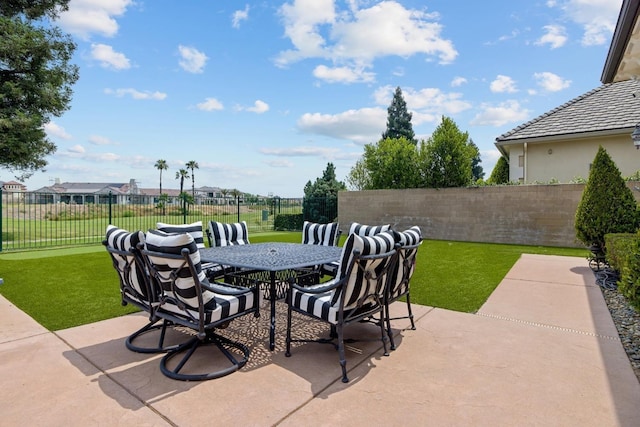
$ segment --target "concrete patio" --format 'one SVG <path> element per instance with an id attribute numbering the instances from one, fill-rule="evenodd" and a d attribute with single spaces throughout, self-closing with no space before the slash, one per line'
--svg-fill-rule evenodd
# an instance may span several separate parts
<path id="1" fill-rule="evenodd" d="M 284 306 L 279 304 L 276 351 L 267 351 L 267 318 L 236 320 L 223 332 L 243 341 L 253 349 L 249 363 L 237 373 L 213 381 L 184 383 L 163 377 L 158 366 L 160 355 L 137 354 L 126 350 L 124 338 L 147 322 L 142 314 L 131 315 L 51 333 L 0 296 L 0 378 L 0 425 L 7 426 L 29 425 L 34 426 L 88 425 L 121 426 L 191 426 L 202 425 L 269 426 L 332 425 L 369 426 L 381 425 L 488 426 L 640 426 L 640 386 L 621 344 L 603 298 L 585 258 L 523 255 L 477 314 L 472 314 L 414 305 L 417 330 L 408 330 L 408 320 L 395 321 L 397 350 L 384 358 L 379 341 L 350 344 L 347 355 L 350 383 L 342 384 L 337 352 L 330 345 L 300 344 L 293 348 L 291 358 L 284 357 Z M 377 337 L 378 330 L 367 323 L 347 329 L 347 334 Z M 298 319 L 299 331 L 309 334 L 325 333 L 321 327 Z M 399 313 L 407 309 L 404 303 L 394 303 L 393 310 Z"/>

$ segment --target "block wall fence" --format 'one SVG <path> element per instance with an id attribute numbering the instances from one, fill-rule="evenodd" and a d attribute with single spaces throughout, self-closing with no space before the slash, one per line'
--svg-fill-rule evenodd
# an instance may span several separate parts
<path id="1" fill-rule="evenodd" d="M 352 222 L 367 224 L 390 224 L 399 231 L 418 224 L 425 239 L 565 247 L 584 247 L 575 237 L 574 217 L 584 189 L 584 184 L 553 184 L 545 185 L 492 186 L 471 188 L 346 191 L 338 193 L 338 207 L 340 227 L 345 234 Z M 637 202 L 640 201 L 640 182 L 627 182 Z"/>

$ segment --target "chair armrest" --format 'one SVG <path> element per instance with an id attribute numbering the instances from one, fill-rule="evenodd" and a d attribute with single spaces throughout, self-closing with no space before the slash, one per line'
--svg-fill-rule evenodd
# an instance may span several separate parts
<path id="1" fill-rule="evenodd" d="M 291 287 L 297 290 L 305 293 L 316 294 L 324 293 L 332 290 L 337 288 L 341 286 L 345 283 L 347 278 L 346 277 L 339 280 L 331 280 L 328 282 L 322 284 L 310 286 L 301 286 L 294 282 L 292 277 L 290 284 Z"/>
<path id="2" fill-rule="evenodd" d="M 227 284 L 223 282 L 215 282 L 207 284 L 201 282 L 201 286 L 206 289 L 217 294 L 226 295 L 240 295 L 245 294 L 252 291 L 252 288 L 240 287 L 235 287 Z"/>

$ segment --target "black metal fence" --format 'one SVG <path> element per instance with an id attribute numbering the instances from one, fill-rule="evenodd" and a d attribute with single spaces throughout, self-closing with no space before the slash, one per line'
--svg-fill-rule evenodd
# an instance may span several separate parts
<path id="1" fill-rule="evenodd" d="M 108 223 L 129 230 L 146 230 L 156 228 L 157 222 L 184 224 L 202 221 L 204 228 L 210 220 L 222 222 L 233 222 L 246 221 L 250 232 L 274 231 L 277 215 L 303 215 L 303 206 L 310 203 L 301 198 L 232 197 L 214 199 L 202 196 L 189 197 L 189 204 L 178 198 L 150 196 L 103 194 L 61 194 L 30 192 L 9 192 L 0 190 L 0 251 L 35 249 L 93 244 L 102 242 Z M 305 219 L 316 220 L 308 215 L 317 216 L 319 210 L 324 217 L 337 218 L 335 198 L 328 201 L 313 198 L 312 209 L 306 209 Z M 325 206 L 331 212 L 325 212 L 321 206 Z M 295 222 L 283 221 L 288 225 Z"/>

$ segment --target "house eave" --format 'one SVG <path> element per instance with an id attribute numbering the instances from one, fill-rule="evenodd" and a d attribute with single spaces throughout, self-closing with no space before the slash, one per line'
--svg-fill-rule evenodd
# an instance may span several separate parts
<path id="1" fill-rule="evenodd" d="M 634 127 L 625 127 L 627 128 L 622 128 L 610 130 L 603 130 L 565 134 L 552 135 L 537 137 L 509 138 L 511 139 L 496 140 L 495 144 L 498 149 L 503 146 L 526 143 L 532 144 L 541 143 L 547 143 L 559 141 L 566 141 L 572 139 L 576 140 L 589 138 L 593 138 L 607 136 L 617 136 L 627 134 L 631 142 L 630 136 L 634 129 Z"/>

